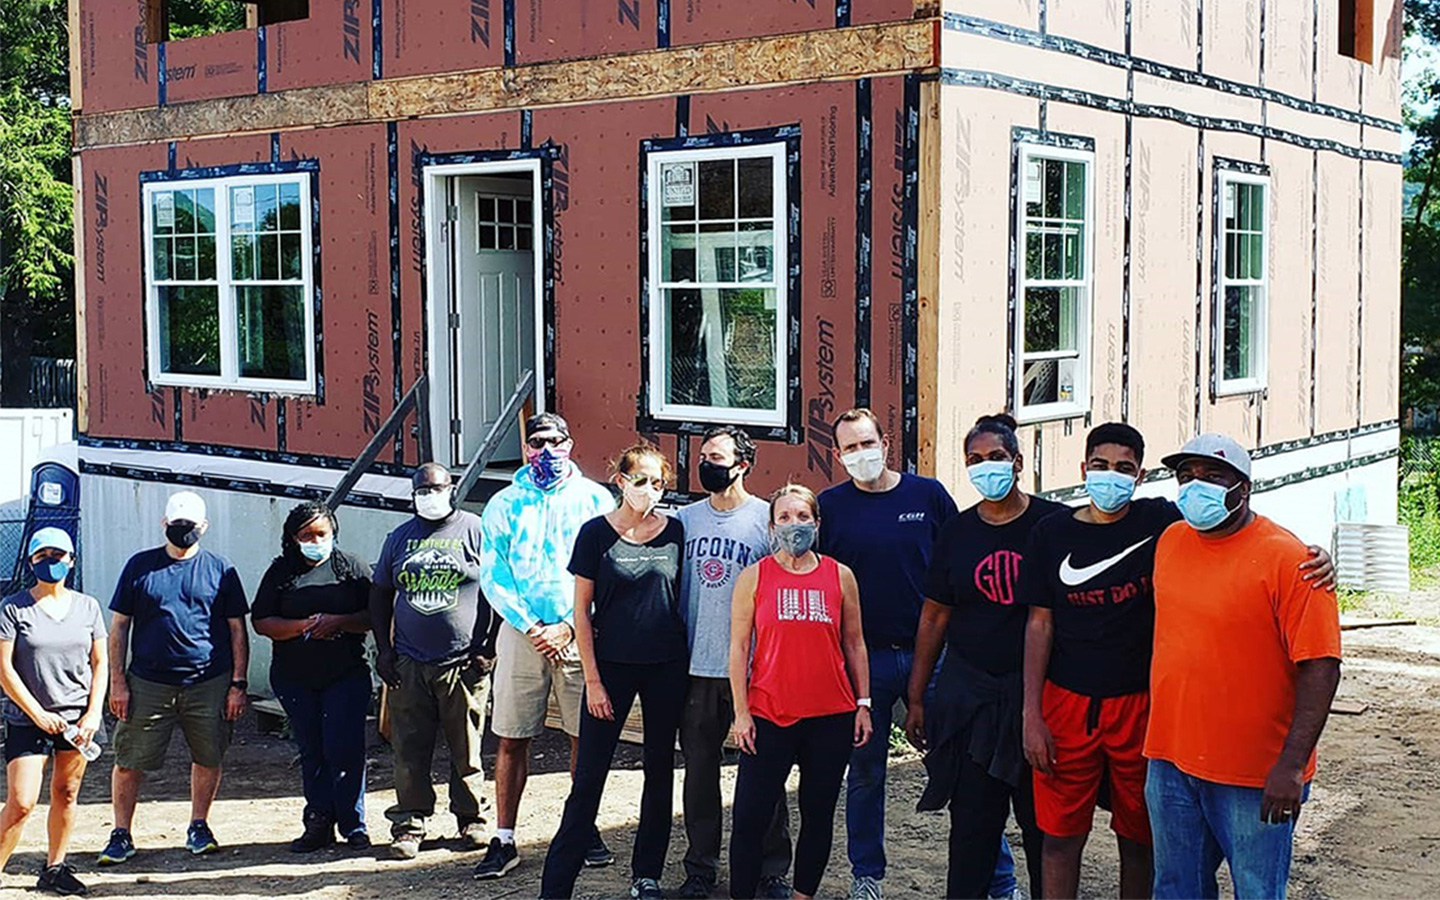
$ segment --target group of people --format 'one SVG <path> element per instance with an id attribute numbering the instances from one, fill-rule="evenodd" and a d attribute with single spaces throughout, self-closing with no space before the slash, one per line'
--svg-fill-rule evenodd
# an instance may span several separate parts
<path id="1" fill-rule="evenodd" d="M 1015 812 L 1032 895 L 1074 898 L 1095 805 L 1107 806 L 1119 845 L 1121 897 L 1214 897 L 1222 859 L 1241 896 L 1284 896 L 1294 827 L 1314 772 L 1314 752 L 1339 678 L 1339 630 L 1330 559 L 1250 509 L 1251 460 L 1232 439 L 1204 434 L 1163 460 L 1179 484 L 1178 502 L 1133 497 L 1146 475 L 1142 435 L 1124 423 L 1091 430 L 1081 468 L 1089 504 L 1073 508 L 1025 493 L 1014 420 L 983 416 L 963 439 L 967 474 L 983 499 L 961 513 L 941 482 L 890 468 L 888 440 L 870 410 L 850 409 L 833 422 L 835 453 L 850 479 L 820 493 L 789 483 L 763 501 L 745 488 L 757 448 L 743 429 L 719 426 L 703 434 L 697 476 L 708 497 L 667 514 L 660 502 L 674 475 L 662 451 L 642 441 L 615 458 L 610 479 L 619 496 L 579 471 L 567 422 L 550 412 L 525 422 L 524 465 L 478 516 L 458 508 L 449 471 L 425 463 L 412 477 L 414 516 L 388 535 L 375 566 L 337 547 L 339 521 L 322 503 L 292 509 L 250 608 L 233 565 L 199 545 L 208 524 L 203 498 L 184 490 L 168 499 L 163 546 L 135 554 L 118 579 L 108 629 L 96 600 L 64 587 L 75 549 L 63 530 L 39 530 L 28 547 L 36 585 L 0 602 L 0 685 L 5 691 L 7 798 L 0 820 L 0 869 L 10 857 L 53 757 L 49 856 L 38 886 L 61 894 L 85 892 L 65 856 L 81 777 L 102 738 L 105 696 L 114 715 L 113 830 L 98 862 L 119 865 L 136 853 L 130 830 L 144 772 L 160 767 L 177 724 L 190 748 L 192 810 L 185 846 L 198 855 L 219 847 L 207 821 L 234 721 L 246 710 L 249 614 L 256 632 L 274 642 L 270 680 L 299 748 L 305 807 L 294 852 L 371 846 L 365 818 L 365 722 L 373 694 L 364 638 L 374 636 L 394 758 L 395 802 L 388 810 L 391 856 L 417 857 L 437 809 L 430 768 L 439 736 L 449 745 L 449 807 L 465 845 L 484 852 L 473 876 L 501 879 L 521 864 L 516 835 L 531 749 L 553 704 L 570 739 L 572 788 L 542 866 L 541 897 L 570 897 L 582 869 L 614 863 L 596 825 L 611 759 L 636 699 L 644 708 L 643 785 L 631 862 L 631 897 L 658 899 L 671 829 L 675 741 L 683 752 L 684 879 L 670 895 L 701 899 L 717 891 L 723 835 L 721 768 L 727 738 L 740 748 L 729 844 L 729 897 L 815 897 L 831 855 L 836 804 L 844 787 L 851 898 L 880 900 L 885 873 L 885 775 L 893 713 L 903 702 L 905 735 L 924 752 L 928 779 L 918 809 L 950 809 L 947 897 L 1010 897 L 1020 893 L 1004 825 Z M 481 741 L 487 717 L 498 740 L 493 828 L 482 800 Z M 799 829 L 792 841 L 785 780 L 799 766 Z"/>

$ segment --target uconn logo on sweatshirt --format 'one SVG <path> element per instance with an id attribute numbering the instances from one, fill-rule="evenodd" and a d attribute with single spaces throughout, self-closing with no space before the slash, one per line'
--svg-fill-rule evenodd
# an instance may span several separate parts
<path id="1" fill-rule="evenodd" d="M 691 560 L 701 585 L 707 588 L 718 588 L 728 583 L 734 572 L 747 566 L 752 562 L 751 548 L 741 541 L 731 538 L 703 536 L 686 540 L 685 551 L 686 558 Z"/>

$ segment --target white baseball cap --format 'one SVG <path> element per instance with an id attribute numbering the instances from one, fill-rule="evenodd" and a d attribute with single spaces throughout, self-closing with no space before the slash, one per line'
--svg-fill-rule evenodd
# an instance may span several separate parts
<path id="1" fill-rule="evenodd" d="M 1206 433 L 1191 439 L 1185 443 L 1179 451 L 1162 458 L 1162 463 L 1172 469 L 1177 469 L 1187 460 L 1199 458 L 1213 459 L 1224 463 L 1244 477 L 1247 481 L 1251 480 L 1251 460 L 1249 454 L 1238 442 L 1227 436 L 1216 433 Z"/>
<path id="2" fill-rule="evenodd" d="M 173 494 L 168 498 L 165 510 L 165 520 L 169 522 L 183 521 L 198 524 L 206 521 L 206 506 L 204 500 L 196 493 L 192 491 L 180 491 Z"/>

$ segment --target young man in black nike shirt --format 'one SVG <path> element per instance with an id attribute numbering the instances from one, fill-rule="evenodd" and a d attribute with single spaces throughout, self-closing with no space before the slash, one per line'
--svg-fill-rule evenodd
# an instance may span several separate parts
<path id="1" fill-rule="evenodd" d="M 1142 754 L 1149 709 L 1149 680 L 1155 616 L 1152 578 L 1156 543 L 1164 530 L 1182 517 L 1174 504 L 1164 499 L 1131 499 L 1137 485 L 1144 480 L 1144 441 L 1137 429 L 1123 423 L 1105 423 L 1089 432 L 1082 468 L 1089 505 L 1041 521 L 1031 531 L 1020 574 L 1020 600 L 1030 606 L 1025 647 L 1023 727 L 1025 754 L 1033 769 L 1036 823 L 1044 834 L 1043 897 L 1068 899 L 1077 896 L 1081 856 L 1103 781 L 1108 782 L 1108 798 L 1120 853 L 1120 897 L 1150 897 L 1152 882 L 1151 832 L 1144 797 L 1146 762 Z M 1314 546 L 1311 559 L 1302 565 L 1315 587 L 1326 587 L 1334 578 L 1329 556 Z"/>

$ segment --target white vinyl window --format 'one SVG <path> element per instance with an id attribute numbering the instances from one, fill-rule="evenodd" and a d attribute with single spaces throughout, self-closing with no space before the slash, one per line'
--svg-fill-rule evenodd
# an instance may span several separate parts
<path id="1" fill-rule="evenodd" d="M 1092 185 L 1093 153 L 1049 146 L 1022 145 L 1020 149 L 1018 224 L 1021 243 L 1017 288 L 1015 406 L 1019 418 L 1030 421 L 1084 414 L 1089 409 L 1090 303 L 1093 282 Z"/>
<path id="2" fill-rule="evenodd" d="M 1266 344 L 1268 309 L 1268 182 L 1267 177 L 1222 171 L 1219 183 L 1221 209 L 1219 290 L 1220 344 L 1216 356 L 1216 393 L 1242 393 L 1263 390 L 1266 384 Z"/>
<path id="3" fill-rule="evenodd" d="M 150 381 L 155 384 L 311 394 L 315 389 L 312 250 L 309 177 L 302 173 L 149 183 L 144 186 L 146 313 Z"/>
<path id="4" fill-rule="evenodd" d="M 787 313 L 786 281 L 787 209 L 784 142 L 761 145 L 652 153 L 648 156 L 650 389 L 648 411 L 655 418 L 775 426 L 786 423 Z"/>

